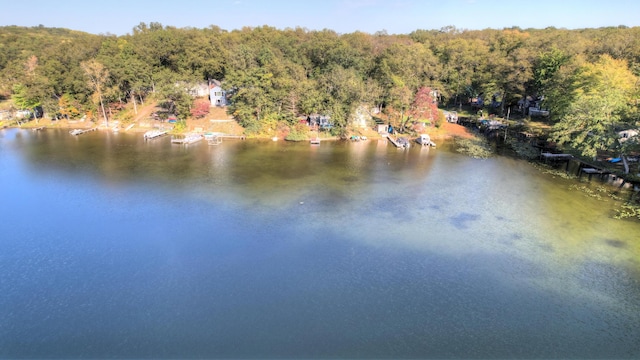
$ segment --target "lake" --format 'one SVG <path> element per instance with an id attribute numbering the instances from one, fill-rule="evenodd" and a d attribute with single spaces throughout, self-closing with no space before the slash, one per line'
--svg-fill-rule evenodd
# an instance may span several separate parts
<path id="1" fill-rule="evenodd" d="M 599 181 L 573 180 L 552 175 L 525 161 L 499 156 L 480 161 L 454 152 L 446 142 L 433 149 L 415 147 L 400 151 L 383 141 L 303 143 L 260 141 L 226 141 L 214 147 L 202 142 L 186 146 L 172 145 L 167 137 L 145 142 L 141 134 L 94 132 L 75 137 L 63 130 L 40 130 L 0 129 L 0 239 L 0 358 L 639 358 L 640 353 L 640 222 L 612 219 L 618 202 L 604 196 L 597 200 L 574 187 L 585 185 L 597 192 Z"/>

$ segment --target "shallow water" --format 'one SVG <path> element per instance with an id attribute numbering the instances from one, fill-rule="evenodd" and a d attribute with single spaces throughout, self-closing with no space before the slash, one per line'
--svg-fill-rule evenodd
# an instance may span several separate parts
<path id="1" fill-rule="evenodd" d="M 612 219 L 615 200 L 596 200 L 569 188 L 576 181 L 551 177 L 525 162 L 504 157 L 476 160 L 451 152 L 446 145 L 435 149 L 412 148 L 402 152 L 383 142 L 326 142 L 319 146 L 269 141 L 227 141 L 215 147 L 202 142 L 185 147 L 170 144 L 167 138 L 144 142 L 141 135 L 97 132 L 74 137 L 63 131 L 0 130 L 0 217 L 3 225 L 0 246 L 0 358 L 272 358 L 289 357 L 322 358 L 640 358 L 640 262 L 640 223 Z"/>

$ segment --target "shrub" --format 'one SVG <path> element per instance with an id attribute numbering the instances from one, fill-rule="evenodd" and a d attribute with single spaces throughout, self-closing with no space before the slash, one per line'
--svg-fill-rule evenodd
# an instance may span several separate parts
<path id="1" fill-rule="evenodd" d="M 285 140 L 292 141 L 302 141 L 307 140 L 308 136 L 308 128 L 306 124 L 303 124 L 299 123 L 291 127 L 289 133 L 285 136 Z"/>

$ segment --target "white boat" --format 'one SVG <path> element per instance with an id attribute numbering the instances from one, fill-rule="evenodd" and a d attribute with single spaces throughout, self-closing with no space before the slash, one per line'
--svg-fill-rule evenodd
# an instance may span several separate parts
<path id="1" fill-rule="evenodd" d="M 156 138 L 164 135 L 168 133 L 167 132 L 166 130 L 150 130 L 146 132 L 145 133 L 143 136 L 145 140 Z"/>
<path id="2" fill-rule="evenodd" d="M 423 146 L 429 146 L 433 147 L 437 146 L 432 142 L 429 135 L 427 134 L 421 134 L 416 140 L 417 143 L 422 145 Z"/>

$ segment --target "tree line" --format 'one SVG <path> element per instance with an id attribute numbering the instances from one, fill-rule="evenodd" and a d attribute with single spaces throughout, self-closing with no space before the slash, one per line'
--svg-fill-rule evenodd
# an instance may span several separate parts
<path id="1" fill-rule="evenodd" d="M 638 77 L 640 73 L 640 27 L 615 27 L 571 30 L 554 28 L 538 29 L 507 28 L 503 29 L 465 30 L 449 27 L 436 30 L 417 30 L 409 34 L 391 35 L 384 32 L 339 34 L 332 30 L 312 31 L 300 28 L 282 30 L 267 26 L 228 31 L 212 26 L 202 29 L 173 27 L 151 22 L 138 24 L 127 36 L 95 35 L 66 29 L 39 27 L 0 27 L 0 96 L 11 98 L 17 108 L 42 107 L 47 114 L 77 117 L 89 113 L 106 118 L 126 104 L 140 104 L 152 94 L 182 119 L 190 116 L 195 101 L 184 88 L 213 78 L 221 81 L 231 100 L 229 111 L 248 132 L 258 132 L 284 124 L 294 125 L 300 115 L 319 113 L 329 115 L 337 131 L 344 131 L 359 105 L 377 106 L 391 123 L 400 124 L 415 112 L 416 95 L 424 96 L 424 88 L 436 90 L 439 104 L 457 106 L 479 96 L 492 101 L 497 114 L 504 115 L 529 98 L 541 100 L 544 108 L 549 109 L 557 140 L 579 146 L 586 155 L 593 155 L 596 150 L 617 146 L 614 133 L 623 127 L 638 127 Z"/>

